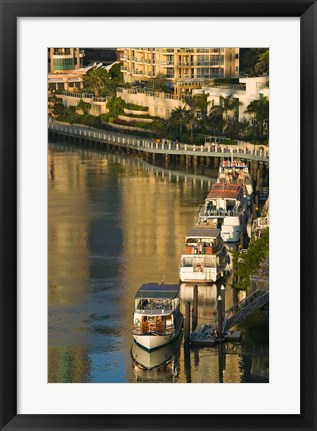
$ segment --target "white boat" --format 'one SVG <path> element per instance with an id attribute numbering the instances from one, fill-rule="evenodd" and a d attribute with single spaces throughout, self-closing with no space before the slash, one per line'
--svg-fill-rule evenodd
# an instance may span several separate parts
<path id="1" fill-rule="evenodd" d="M 243 191 L 247 198 L 248 204 L 250 206 L 252 205 L 253 195 L 253 190 L 252 181 L 247 164 L 240 160 L 235 160 L 226 160 L 220 163 L 217 181 L 219 183 L 230 183 L 241 184 L 244 190 Z"/>
<path id="2" fill-rule="evenodd" d="M 185 249 L 181 256 L 181 261 L 179 269 L 179 277 L 182 282 L 206 282 L 204 283 L 216 282 L 219 278 L 223 276 L 227 265 L 227 252 L 220 234 L 220 230 L 209 225 L 198 225 L 189 231 L 186 236 L 186 242 Z"/>
<path id="3" fill-rule="evenodd" d="M 202 208 L 200 208 L 198 219 L 198 224 L 212 222 L 217 228 L 221 229 L 221 236 L 225 242 L 236 242 L 240 240 L 240 234 L 245 230 L 249 216 L 249 212 L 247 197 L 244 193 L 244 188 L 242 184 L 234 183 L 216 183 L 213 184 Z"/>
<path id="4" fill-rule="evenodd" d="M 179 285 L 173 284 L 163 284 L 149 283 L 141 285 L 135 296 L 135 308 L 132 332 L 135 342 L 149 351 L 158 348 L 175 340 L 182 330 L 183 322 L 183 317 L 180 310 Z"/>

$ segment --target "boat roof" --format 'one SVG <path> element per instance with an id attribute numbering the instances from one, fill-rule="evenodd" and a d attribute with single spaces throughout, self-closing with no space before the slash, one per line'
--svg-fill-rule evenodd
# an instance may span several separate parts
<path id="1" fill-rule="evenodd" d="M 178 296 L 179 292 L 179 284 L 165 284 L 149 283 L 147 284 L 143 284 L 136 293 L 135 298 L 160 299 L 173 299 Z"/>
<path id="2" fill-rule="evenodd" d="M 192 229 L 186 234 L 186 238 L 217 238 L 219 235 L 220 234 L 220 230 L 216 228 L 210 228 L 204 227 L 202 228 L 198 227 Z"/>
<path id="3" fill-rule="evenodd" d="M 212 187 L 207 197 L 207 199 L 225 198 L 232 198 L 237 199 L 238 196 L 242 186 L 241 184 L 231 183 L 217 183 L 212 186 Z"/>

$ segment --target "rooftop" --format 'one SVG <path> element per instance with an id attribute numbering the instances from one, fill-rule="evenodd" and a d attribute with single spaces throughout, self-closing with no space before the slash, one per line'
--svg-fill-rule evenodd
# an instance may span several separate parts
<path id="1" fill-rule="evenodd" d="M 197 227 L 190 230 L 186 235 L 187 238 L 215 238 L 219 236 L 220 232 L 220 230 L 215 228 L 208 228 L 204 226 L 202 227 Z"/>
<path id="2" fill-rule="evenodd" d="M 165 284 L 149 283 L 147 284 L 143 284 L 136 293 L 135 298 L 160 299 L 173 299 L 178 295 L 179 291 L 179 284 Z"/>
<path id="3" fill-rule="evenodd" d="M 212 187 L 207 197 L 207 199 L 225 198 L 230 198 L 237 199 L 238 196 L 241 189 L 241 184 L 237 184 L 229 183 L 230 184 L 222 183 L 217 183 L 212 186 Z"/>

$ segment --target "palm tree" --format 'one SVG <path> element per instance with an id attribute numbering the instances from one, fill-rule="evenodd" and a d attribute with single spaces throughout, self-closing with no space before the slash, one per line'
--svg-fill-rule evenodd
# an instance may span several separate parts
<path id="1" fill-rule="evenodd" d="M 208 94 L 202 93 L 194 95 L 194 97 L 196 108 L 200 113 L 200 121 L 202 129 L 202 133 L 204 133 L 205 126 L 207 125 L 208 111 L 208 106 L 210 103 L 210 101 L 208 101 Z"/>
<path id="2" fill-rule="evenodd" d="M 126 105 L 126 102 L 120 97 L 112 97 L 107 103 L 108 115 L 111 117 L 117 118 L 118 116 L 124 112 L 124 109 Z"/>
<path id="3" fill-rule="evenodd" d="M 255 70 L 258 76 L 259 75 L 268 75 L 269 73 L 269 50 L 266 50 L 265 52 L 259 55 L 258 61 L 255 66 Z"/>
<path id="4" fill-rule="evenodd" d="M 181 136 L 183 129 L 183 127 L 187 125 L 189 121 L 190 113 L 191 112 L 185 108 L 187 107 L 179 107 L 172 110 L 169 121 L 171 125 L 175 125 L 179 126 L 179 135 Z"/>
<path id="5" fill-rule="evenodd" d="M 164 92 L 167 90 L 167 86 L 169 81 L 166 79 L 166 75 L 162 74 L 163 73 L 158 73 L 155 77 L 150 79 L 148 82 L 148 88 L 150 91 L 157 92 Z"/>
<path id="6" fill-rule="evenodd" d="M 101 68 L 96 68 L 86 74 L 83 79 L 84 85 L 85 88 L 89 89 L 93 89 L 96 97 L 99 97 L 102 91 L 106 86 L 109 82 L 110 78 L 108 73 L 105 69 Z"/>
<path id="7" fill-rule="evenodd" d="M 249 114 L 253 115 L 255 126 L 256 124 L 257 136 L 262 139 L 265 130 L 268 135 L 269 125 L 269 102 L 267 97 L 263 97 L 258 100 L 254 100 L 250 102 L 250 103 L 245 111 L 248 115 Z"/>
<path id="8" fill-rule="evenodd" d="M 238 99 L 234 98 L 232 94 L 227 97 L 222 98 L 222 104 L 220 105 L 215 105 L 211 108 L 210 115 L 212 119 L 213 115 L 218 116 L 220 115 L 224 116 L 225 124 L 225 129 L 228 125 L 230 116 L 229 113 L 231 113 L 235 114 L 241 104 Z"/>
<path id="9" fill-rule="evenodd" d="M 214 111 L 212 112 L 211 112 L 208 118 L 210 119 L 211 131 L 216 135 L 222 135 L 225 124 L 223 117 L 223 112 L 220 112 Z"/>

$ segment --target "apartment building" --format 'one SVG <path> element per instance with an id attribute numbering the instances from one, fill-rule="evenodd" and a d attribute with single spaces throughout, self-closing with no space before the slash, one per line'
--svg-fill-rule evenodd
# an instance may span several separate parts
<path id="1" fill-rule="evenodd" d="M 193 95 L 203 93 L 208 95 L 208 114 L 213 106 L 223 106 L 223 100 L 231 96 L 240 102 L 240 105 L 236 114 L 237 120 L 241 121 L 249 118 L 245 111 L 250 103 L 255 100 L 258 100 L 265 97 L 269 100 L 270 94 L 269 96 L 268 78 L 265 76 L 256 76 L 258 77 L 239 78 L 239 84 L 235 85 L 221 85 L 217 86 L 211 85 L 204 85 L 200 90 L 193 90 Z"/>
<path id="2" fill-rule="evenodd" d="M 83 61 L 85 54 L 84 50 L 77 48 L 48 48 L 48 69 L 49 73 L 55 73 L 68 72 L 74 70 L 79 69 L 83 67 Z"/>
<path id="3" fill-rule="evenodd" d="M 124 81 L 128 83 L 150 79 L 160 74 L 162 74 L 174 83 L 184 80 L 196 80 L 200 81 L 205 80 L 209 80 L 218 77 L 230 77 L 239 75 L 239 48 L 118 48 L 122 65 L 122 69 Z"/>

